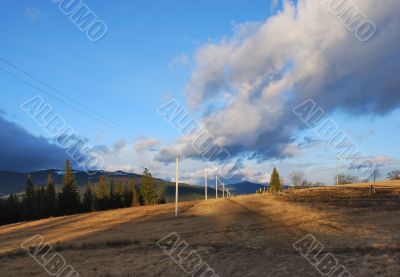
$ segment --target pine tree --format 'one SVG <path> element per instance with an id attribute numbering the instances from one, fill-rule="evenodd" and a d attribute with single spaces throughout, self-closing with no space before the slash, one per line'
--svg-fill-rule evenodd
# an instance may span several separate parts
<path id="1" fill-rule="evenodd" d="M 112 178 L 110 178 L 109 181 L 109 199 L 107 207 L 107 209 L 112 209 L 116 208 L 116 202 L 117 202 L 116 198 L 115 185 Z"/>
<path id="2" fill-rule="evenodd" d="M 96 206 L 95 205 L 96 199 L 94 194 L 89 184 L 86 186 L 86 190 L 83 197 L 82 204 L 82 208 L 84 212 L 90 212 L 95 211 Z"/>
<path id="3" fill-rule="evenodd" d="M 166 204 L 166 200 L 164 194 L 165 193 L 159 192 L 156 196 L 156 204 Z"/>
<path id="4" fill-rule="evenodd" d="M 80 210 L 80 196 L 79 191 L 74 178 L 69 160 L 67 160 L 65 164 L 65 173 L 63 177 L 63 187 L 59 197 L 60 209 L 60 213 L 63 215 L 78 213 Z"/>
<path id="5" fill-rule="evenodd" d="M 276 168 L 274 167 L 273 171 L 271 175 L 270 184 L 270 188 L 271 188 L 273 192 L 277 192 L 281 190 L 281 182 L 279 174 Z"/>
<path id="6" fill-rule="evenodd" d="M 124 185 L 122 183 L 118 183 L 116 187 L 115 194 L 115 206 L 116 208 L 120 208 L 124 207 Z"/>
<path id="7" fill-rule="evenodd" d="M 44 210 L 45 216 L 54 216 L 56 213 L 56 194 L 55 187 L 52 176 L 53 175 L 49 174 L 48 177 L 47 185 L 45 195 L 45 205 Z"/>
<path id="8" fill-rule="evenodd" d="M 127 185 L 125 185 L 124 190 L 123 200 L 123 204 L 125 208 L 127 207 L 131 207 L 132 199 L 132 194 L 130 190 Z"/>
<path id="9" fill-rule="evenodd" d="M 5 204 L 1 198 L 0 201 L 0 226 L 7 223 L 6 220 L 6 215 L 7 217 L 5 210 Z"/>
<path id="10" fill-rule="evenodd" d="M 96 210 L 104 210 L 108 209 L 109 199 L 109 191 L 106 179 L 104 176 L 100 176 L 99 181 L 99 182 L 96 194 L 97 198 L 97 205 Z"/>
<path id="11" fill-rule="evenodd" d="M 18 200 L 17 196 L 10 194 L 5 203 L 0 203 L 0 214 L 0 224 L 8 224 L 17 222 L 21 221 L 21 206 Z"/>
<path id="12" fill-rule="evenodd" d="M 130 201 L 130 205 L 128 206 L 135 207 L 140 206 L 141 204 L 140 198 L 140 194 L 135 184 L 135 183 L 134 179 L 130 179 L 129 182 Z"/>
<path id="13" fill-rule="evenodd" d="M 30 174 L 29 173 L 27 179 L 26 184 L 25 193 L 23 201 L 23 217 L 28 220 L 30 220 L 34 219 L 36 215 L 35 202 L 35 188 Z"/>
<path id="14" fill-rule="evenodd" d="M 151 174 L 147 168 L 146 167 L 143 173 L 140 194 L 143 200 L 144 205 L 151 205 L 155 204 L 155 193 L 154 188 L 152 175 Z"/>
<path id="15" fill-rule="evenodd" d="M 45 216 L 45 189 L 43 186 L 38 188 L 35 191 L 35 218 L 37 219 L 44 218 Z"/>

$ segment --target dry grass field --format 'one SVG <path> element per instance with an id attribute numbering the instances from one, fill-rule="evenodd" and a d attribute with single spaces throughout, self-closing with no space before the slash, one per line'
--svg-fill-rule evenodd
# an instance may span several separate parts
<path id="1" fill-rule="evenodd" d="M 155 243 L 172 232 L 178 233 L 219 276 L 322 276 L 292 245 L 310 233 L 324 245 L 323 253 L 331 253 L 354 276 L 400 276 L 400 184 L 387 182 L 377 184 L 375 192 L 371 193 L 368 184 L 353 185 L 337 188 L 321 188 L 291 191 L 278 195 L 256 195 L 214 200 L 186 202 L 180 204 L 181 214 L 179 218 L 174 218 L 174 205 L 166 205 L 125 209 L 49 219 L 0 227 L 0 276 L 49 276 L 22 248 L 20 244 L 33 235 L 40 234 L 83 276 L 188 276 Z"/>

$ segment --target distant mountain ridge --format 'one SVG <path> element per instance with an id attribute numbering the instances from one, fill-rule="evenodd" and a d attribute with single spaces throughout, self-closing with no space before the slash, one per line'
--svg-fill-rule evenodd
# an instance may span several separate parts
<path id="1" fill-rule="evenodd" d="M 37 186 L 45 186 L 47 183 L 48 174 L 52 174 L 56 188 L 61 186 L 64 170 L 50 169 L 48 170 L 44 170 L 24 173 L 4 171 L 0 171 L 0 195 L 7 195 L 13 193 L 20 193 L 24 191 L 28 173 L 31 175 L 33 183 Z M 81 171 L 73 171 L 74 175 L 77 182 L 81 189 L 81 193 L 83 193 L 84 186 L 89 183 L 97 183 L 100 177 L 104 176 L 112 179 L 114 184 L 121 183 L 127 184 L 132 178 L 138 186 L 141 184 L 141 179 L 142 175 L 120 171 L 111 172 L 105 171 L 94 171 L 89 173 Z M 204 199 L 204 187 L 200 186 L 194 186 L 182 183 L 180 183 L 179 193 L 180 195 L 180 200 L 184 201 L 200 199 Z M 171 202 L 174 201 L 175 193 L 175 183 L 156 178 L 154 178 L 154 185 L 157 190 L 162 191 L 167 202 Z M 215 194 L 215 190 L 211 187 L 209 192 Z"/>
<path id="2" fill-rule="evenodd" d="M 20 192 L 24 190 L 26 181 L 28 174 L 30 174 L 35 185 L 41 186 L 47 184 L 47 178 L 49 174 L 52 174 L 55 184 L 61 184 L 64 171 L 56 169 L 50 169 L 48 170 L 43 170 L 31 172 L 23 173 L 19 172 L 3 171 L 0 170 L 0 194 L 5 194 L 16 193 Z M 130 173 L 125 173 L 121 171 L 112 172 L 102 171 L 93 172 L 93 175 L 82 171 L 73 171 L 77 182 L 81 187 L 89 182 L 97 182 L 100 176 L 120 177 L 124 177 L 128 179 L 132 178 L 136 179 L 141 177 L 141 175 Z"/>
<path id="3" fill-rule="evenodd" d="M 248 181 L 238 182 L 240 183 L 231 184 L 227 185 L 231 193 L 238 195 L 245 194 L 251 194 L 256 193 L 257 190 L 266 188 L 265 189 L 267 190 L 269 187 L 268 183 L 264 185 L 264 184 L 253 183 Z"/>
<path id="4" fill-rule="evenodd" d="M 27 177 L 28 174 L 30 174 L 35 185 L 38 186 L 43 186 L 47 184 L 47 178 L 49 174 L 52 174 L 55 185 L 60 185 L 62 182 L 63 170 L 55 169 L 47 169 L 49 170 L 44 170 L 22 173 L 23 172 L 0 171 L 0 195 L 7 195 L 11 193 L 19 193 L 24 191 Z M 114 183 L 127 183 L 130 179 L 134 179 L 136 184 L 140 184 L 142 175 L 138 174 L 119 171 L 112 172 L 104 171 L 89 172 L 89 173 L 82 171 L 74 171 L 74 175 L 77 182 L 81 187 L 89 183 L 97 183 L 100 176 L 105 176 L 113 179 Z M 185 184 L 180 184 L 180 198 L 184 200 L 204 199 L 204 186 L 191 185 Z M 234 195 L 243 194 L 250 194 L 254 193 L 259 189 L 267 186 L 246 181 L 238 183 L 230 184 L 226 185 Z M 155 186 L 162 189 L 165 193 L 166 198 L 168 202 L 173 201 L 175 193 L 175 183 L 156 178 L 154 178 Z M 211 184 L 208 189 L 208 194 L 210 198 L 215 197 L 215 188 Z"/>

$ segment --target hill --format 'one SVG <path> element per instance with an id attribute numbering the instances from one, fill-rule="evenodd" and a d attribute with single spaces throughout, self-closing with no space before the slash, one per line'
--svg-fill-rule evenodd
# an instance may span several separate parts
<path id="1" fill-rule="evenodd" d="M 45 185 L 47 182 L 47 175 L 52 174 L 55 183 L 60 185 L 64 172 L 63 170 L 51 169 L 48 170 L 44 170 L 24 173 L 20 172 L 0 171 L 0 194 L 18 193 L 24 190 L 26 181 L 27 175 L 30 174 L 34 183 L 37 185 Z M 132 178 L 137 180 L 142 176 L 137 174 L 127 173 L 121 171 L 113 172 L 102 171 L 98 171 L 92 174 L 82 171 L 74 171 L 74 175 L 77 182 L 81 187 L 89 182 L 97 182 L 100 176 L 105 176 L 117 179 L 123 181 Z"/>
<path id="2" fill-rule="evenodd" d="M 5 171 L 0 171 L 0 195 L 7 195 L 11 193 L 19 193 L 24 191 L 27 175 L 30 174 L 35 185 L 41 186 L 47 184 L 47 175 L 52 174 L 55 184 L 61 184 L 64 170 L 50 169 L 48 170 L 44 170 L 26 173 Z M 90 182 L 93 183 L 97 183 L 100 176 L 105 176 L 113 179 L 114 183 L 127 183 L 130 179 L 134 179 L 136 184 L 140 184 L 141 182 L 142 175 L 120 171 L 113 172 L 103 171 L 98 171 L 89 173 L 82 171 L 74 171 L 74 175 L 78 185 L 82 187 Z M 183 201 L 202 199 L 204 198 L 204 186 L 199 186 L 180 183 L 180 196 Z M 253 194 L 258 189 L 266 187 L 266 186 L 246 181 L 228 185 L 232 193 L 236 195 L 241 194 Z M 175 193 L 175 183 L 156 178 L 154 180 L 156 189 L 163 191 L 168 202 L 174 201 Z M 215 197 L 215 187 L 211 185 L 208 189 L 208 194 L 210 198 Z"/>
<path id="3" fill-rule="evenodd" d="M 159 244 L 166 236 L 177 238 L 176 243 L 181 242 L 188 246 L 184 255 L 193 251 L 200 257 L 201 265 L 207 265 L 220 276 L 320 276 L 318 263 L 328 252 L 335 262 L 328 270 L 339 270 L 333 276 L 400 276 L 400 236 L 398 230 L 400 226 L 400 205 L 394 206 L 385 204 L 363 207 L 350 203 L 331 204 L 320 202 L 298 202 L 288 199 L 293 195 L 303 195 L 310 198 L 323 197 L 325 192 L 344 198 L 349 193 L 356 195 L 368 192 L 364 187 L 360 193 L 353 192 L 357 188 L 344 189 L 341 196 L 342 189 L 333 187 L 291 191 L 278 195 L 256 195 L 214 200 L 185 202 L 180 204 L 180 218 L 174 218 L 174 204 L 133 208 L 54 218 L 0 227 L 0 261 L 4 276 L 46 276 L 46 272 L 21 248 L 20 244 L 35 235 L 41 234 L 45 242 L 55 246 L 55 251 L 64 257 L 68 264 L 72 266 L 83 276 L 188 276 L 182 269 L 187 265 L 174 262 L 175 254 L 164 252 L 160 245 L 169 249 L 175 244 Z M 308 239 L 325 247 L 322 254 L 311 257 L 304 255 L 306 249 L 295 248 L 299 241 Z M 313 246 L 304 242 L 301 247 Z"/>
<path id="4" fill-rule="evenodd" d="M 232 193 L 236 195 L 248 194 L 252 194 L 256 193 L 257 190 L 262 189 L 267 189 L 270 187 L 267 185 L 259 184 L 250 182 L 248 181 L 243 181 L 245 182 L 241 182 L 227 185 L 231 192 Z"/>
<path id="5" fill-rule="evenodd" d="M 30 174 L 35 185 L 40 186 L 46 185 L 48 174 L 52 174 L 55 183 L 59 188 L 62 181 L 62 177 L 65 172 L 61 170 L 51 169 L 50 170 L 46 170 L 24 173 L 4 171 L 0 171 L 0 195 L 7 195 L 11 193 L 19 193 L 24 192 L 27 175 Z M 101 171 L 92 172 L 91 174 L 81 171 L 74 171 L 74 176 L 83 193 L 84 185 L 90 183 L 97 183 L 101 175 L 112 179 L 114 183 L 128 183 L 130 179 L 134 180 L 136 184 L 141 184 L 142 175 L 120 171 L 113 172 Z M 183 201 L 202 199 L 204 198 L 204 187 L 180 183 L 180 196 Z M 168 202 L 174 201 L 175 193 L 175 183 L 156 178 L 154 178 L 155 189 L 164 192 L 167 203 Z M 209 191 L 211 198 L 215 193 L 215 189 L 211 187 Z"/>

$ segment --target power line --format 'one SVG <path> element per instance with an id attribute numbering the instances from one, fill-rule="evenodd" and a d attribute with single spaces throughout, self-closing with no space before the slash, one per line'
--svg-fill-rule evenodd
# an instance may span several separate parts
<path id="1" fill-rule="evenodd" d="M 132 132 L 114 121 L 106 117 L 87 106 L 72 98 L 68 95 L 53 87 L 49 85 L 43 81 L 20 68 L 8 61 L 0 57 L 0 61 L 8 65 L 14 69 L 24 74 L 37 82 L 47 88 L 60 95 L 64 97 L 75 104 L 83 108 L 83 109 L 77 107 L 69 103 L 62 99 L 58 96 L 43 89 L 21 77 L 8 70 L 1 66 L 0 65 L 0 70 L 1 70 L 12 77 L 37 90 L 53 98 L 62 103 L 70 108 L 87 116 L 94 120 L 106 125 L 109 127 L 119 131 L 123 133 L 133 137 L 138 136 Z"/>

